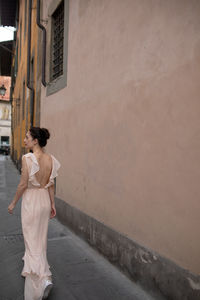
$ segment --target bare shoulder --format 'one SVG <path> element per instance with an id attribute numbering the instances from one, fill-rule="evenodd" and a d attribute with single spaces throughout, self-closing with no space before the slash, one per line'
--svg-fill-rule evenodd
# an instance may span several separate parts
<path id="1" fill-rule="evenodd" d="M 53 161 L 52 160 L 52 158 L 51 154 L 47 153 L 44 153 L 45 160 L 49 162 Z"/>
<path id="2" fill-rule="evenodd" d="M 28 152 L 30 153 L 27 153 L 23 155 L 22 154 L 22 159 L 27 158 L 25 157 L 29 157 L 34 153 Z"/>
<path id="3" fill-rule="evenodd" d="M 22 156 L 22 164 L 24 162 L 29 158 L 30 158 L 32 153 L 28 153 L 23 155 Z"/>

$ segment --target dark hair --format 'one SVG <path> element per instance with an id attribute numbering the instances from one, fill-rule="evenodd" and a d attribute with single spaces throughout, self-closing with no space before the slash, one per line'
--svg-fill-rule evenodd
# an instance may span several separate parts
<path id="1" fill-rule="evenodd" d="M 42 147 L 46 146 L 47 142 L 47 138 L 48 139 L 50 138 L 50 134 L 48 130 L 49 129 L 37 127 L 31 127 L 29 130 L 30 133 L 33 139 L 37 139 L 40 147 Z"/>

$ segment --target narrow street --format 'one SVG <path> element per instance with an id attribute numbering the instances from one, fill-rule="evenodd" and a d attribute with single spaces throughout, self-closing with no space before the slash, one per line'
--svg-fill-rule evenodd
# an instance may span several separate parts
<path id="1" fill-rule="evenodd" d="M 48 239 L 48 258 L 53 276 L 54 287 L 48 299 L 51 300 L 129 300 L 153 300 L 155 298 L 147 294 L 139 287 L 132 282 L 107 261 L 86 243 L 75 235 L 67 228 L 63 226 L 55 219 L 50 221 Z M 0 156 L 0 197 L 1 201 L 0 220 L 0 255 L 1 259 L 0 266 L 0 300 L 23 300 L 23 294 L 24 280 L 20 275 L 23 265 L 22 259 L 24 248 L 20 217 L 20 211 L 21 201 L 18 203 L 13 215 L 9 215 L 7 211 L 7 207 L 13 196 L 20 178 L 19 172 L 18 172 L 10 158 L 5 156 Z"/>

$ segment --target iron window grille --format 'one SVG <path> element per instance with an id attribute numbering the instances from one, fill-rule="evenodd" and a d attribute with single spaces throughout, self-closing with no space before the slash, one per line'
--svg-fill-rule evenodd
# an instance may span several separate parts
<path id="1" fill-rule="evenodd" d="M 53 80 L 62 75 L 63 73 L 63 62 L 64 32 L 64 1 L 61 2 L 61 3 L 55 11 L 52 16 L 52 32 L 53 36 L 52 55 L 52 70 L 51 75 L 52 73 L 51 79 Z"/>

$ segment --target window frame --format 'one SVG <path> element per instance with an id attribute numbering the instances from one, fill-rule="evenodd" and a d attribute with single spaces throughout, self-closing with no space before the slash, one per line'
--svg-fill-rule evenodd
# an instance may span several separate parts
<path id="1" fill-rule="evenodd" d="M 65 3 L 63 2 L 65 1 L 61 1 L 61 2 L 55 11 L 52 15 L 52 21 L 51 19 L 52 25 L 51 36 L 52 40 L 51 47 L 51 66 L 50 81 L 54 81 L 55 80 L 59 77 L 63 75 L 63 70 L 64 62 L 63 57 L 64 59 L 64 56 L 63 54 L 62 61 L 62 74 L 59 75 L 54 78 L 52 78 L 56 75 L 53 69 L 54 69 L 55 65 L 54 65 L 53 61 L 55 58 L 54 53 L 57 51 L 54 49 L 55 43 L 54 45 L 55 39 L 55 24 L 54 26 L 55 20 L 55 16 L 54 16 L 59 7 L 60 7 L 62 3 L 64 8 Z M 63 33 L 63 37 L 62 42 L 60 38 L 59 43 L 63 42 L 62 43 L 62 49 L 64 55 L 64 52 L 64 32 Z M 63 15 L 63 22 L 64 20 L 64 13 Z M 63 31 L 64 31 L 64 23 L 63 25 Z M 61 66 L 61 64 L 58 65 Z"/>
<path id="2" fill-rule="evenodd" d="M 48 30 L 49 50 L 49 55 L 48 53 L 49 61 L 48 70 L 49 74 L 48 79 L 49 83 L 47 84 L 46 95 L 47 96 L 51 95 L 57 92 L 67 86 L 67 70 L 68 50 L 68 32 L 69 12 L 69 0 L 57 0 L 53 0 L 49 6 L 48 15 L 50 19 Z M 53 39 L 52 28 L 52 16 L 62 1 L 64 1 L 64 31 L 63 52 L 63 74 L 53 80 L 51 80 L 52 60 L 52 50 L 53 44 L 52 37 Z"/>

